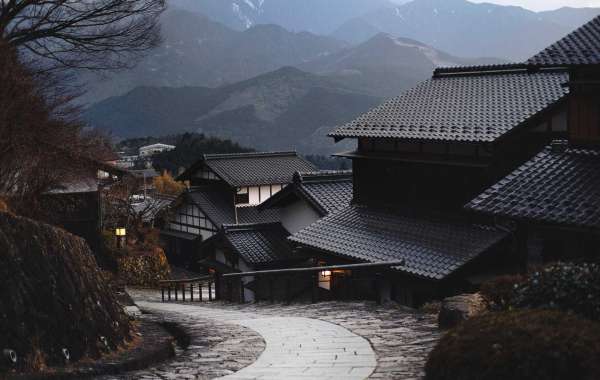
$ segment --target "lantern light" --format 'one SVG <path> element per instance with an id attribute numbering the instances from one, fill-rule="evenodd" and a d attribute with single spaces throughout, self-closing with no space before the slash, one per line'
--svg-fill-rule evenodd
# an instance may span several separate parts
<path id="1" fill-rule="evenodd" d="M 322 271 L 321 274 L 322 277 L 327 277 L 331 276 L 332 272 L 328 270 L 324 270 L 326 271 Z"/>
<path id="2" fill-rule="evenodd" d="M 115 233 L 116 236 L 121 236 L 119 237 L 126 236 L 126 229 L 124 228 L 116 228 Z"/>

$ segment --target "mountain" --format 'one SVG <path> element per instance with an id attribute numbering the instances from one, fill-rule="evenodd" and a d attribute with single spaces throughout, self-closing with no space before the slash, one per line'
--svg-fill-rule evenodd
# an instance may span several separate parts
<path id="1" fill-rule="evenodd" d="M 346 85 L 363 92 L 378 96 L 387 97 L 395 96 L 430 76 L 436 67 L 445 66 L 459 66 L 504 63 L 497 59 L 468 59 L 456 57 L 433 48 L 420 42 L 411 39 L 395 37 L 384 33 L 380 33 L 363 43 L 317 59 L 299 66 L 301 69 L 315 73 L 325 75 Z"/>
<path id="2" fill-rule="evenodd" d="M 599 10 L 589 8 L 582 10 L 566 8 L 551 12 L 538 13 L 519 7 L 498 5 L 486 3 L 475 4 L 465 0 L 416 0 L 402 5 L 377 10 L 347 22 L 335 31 L 331 36 L 353 43 L 361 42 L 379 32 L 383 32 L 402 37 L 414 39 L 455 55 L 466 57 L 478 57 L 482 56 L 499 57 L 517 61 L 525 59 L 563 36 L 580 24 L 593 17 Z"/>
<path id="3" fill-rule="evenodd" d="M 296 31 L 308 31 L 319 34 L 329 34 L 346 21 L 381 8 L 391 7 L 395 4 L 388 0 L 201 0 L 170 0 L 169 5 L 176 7 L 180 7 L 190 11 L 199 12 L 234 29 L 243 30 L 259 24 L 275 24 L 280 25 L 286 29 Z"/>
<path id="4" fill-rule="evenodd" d="M 580 8 L 564 7 L 556 10 L 539 12 L 539 13 L 544 19 L 566 27 L 570 29 L 575 29 L 591 20 L 591 19 L 600 14 L 600 8 Z"/>
<path id="5" fill-rule="evenodd" d="M 330 139 L 325 137 L 327 130 L 352 119 L 380 103 L 380 98 L 359 93 L 330 79 L 301 71 L 295 68 L 286 67 L 239 83 L 214 89 L 203 87 L 170 88 L 162 87 L 139 87 L 122 96 L 109 98 L 90 107 L 84 115 L 90 126 L 113 133 L 117 137 L 126 138 L 153 135 L 166 135 L 189 131 L 233 140 L 241 145 L 263 150 L 274 150 L 295 148 L 306 153 L 326 153 L 333 150 Z"/>
<path id="6" fill-rule="evenodd" d="M 347 44 L 329 37 L 319 36 L 306 32 L 293 33 L 275 25 L 258 25 L 243 31 L 235 31 L 200 14 L 172 8 L 164 13 L 161 19 L 163 42 L 159 47 L 149 52 L 145 58 L 131 70 L 121 71 L 101 78 L 91 73 L 82 79 L 92 88 L 83 100 L 88 104 L 112 96 L 121 95 L 134 88 L 141 86 L 174 87 L 187 86 L 204 86 L 215 87 L 237 82 L 290 65 L 294 65 L 333 53 L 347 46 Z"/>

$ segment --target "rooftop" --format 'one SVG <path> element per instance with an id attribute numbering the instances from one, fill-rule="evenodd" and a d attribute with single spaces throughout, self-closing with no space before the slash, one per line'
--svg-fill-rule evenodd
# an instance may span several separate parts
<path id="1" fill-rule="evenodd" d="M 209 219 L 219 228 L 225 224 L 248 223 L 257 223 L 274 222 L 279 221 L 279 214 L 277 209 L 269 210 L 259 211 L 257 207 L 234 207 L 233 199 L 227 199 L 227 193 L 211 187 L 205 186 L 192 189 L 185 195 L 204 212 Z M 237 213 L 237 222 L 236 219 L 236 211 Z"/>
<path id="2" fill-rule="evenodd" d="M 525 65 L 501 65 L 499 66 L 438 69 L 433 78 L 424 82 L 364 114 L 353 121 L 335 130 L 329 135 L 337 139 L 365 137 L 470 142 L 493 142 L 514 129 L 524 124 L 537 114 L 562 100 L 568 93 L 568 89 L 562 85 L 568 81 L 568 74 L 560 70 L 551 70 L 529 71 Z"/>
<path id="3" fill-rule="evenodd" d="M 507 236 L 506 232 L 444 218 L 418 218 L 363 206 L 354 205 L 324 218 L 290 237 L 292 242 L 333 255 L 362 262 L 398 261 L 405 260 L 407 265 L 396 269 L 416 276 L 428 279 L 441 280 L 489 249 Z"/>
<path id="4" fill-rule="evenodd" d="M 289 234 L 279 223 L 271 223 L 267 224 L 223 225 L 223 234 L 226 243 L 248 263 L 257 265 L 274 263 L 286 261 L 296 258 L 293 253 L 290 243 L 286 240 Z"/>
<path id="5" fill-rule="evenodd" d="M 262 152 L 258 153 L 220 154 L 204 155 L 200 161 L 195 164 L 177 179 L 186 180 L 191 178 L 195 172 L 205 165 L 209 168 L 221 179 L 233 187 L 254 186 L 272 184 L 286 184 L 291 182 L 293 174 L 297 171 L 311 171 L 316 169 L 313 165 L 301 157 L 295 152 Z"/>
<path id="6" fill-rule="evenodd" d="M 567 66 L 590 65 L 596 65 L 600 64 L 600 15 L 589 22 L 529 59 L 528 63 L 532 65 L 545 66 Z"/>
<path id="7" fill-rule="evenodd" d="M 352 200 L 353 196 L 353 190 L 352 171 L 317 171 L 313 172 L 298 172 L 294 174 L 293 184 L 288 186 L 262 204 L 260 209 L 275 208 L 285 204 L 292 198 L 298 198 L 303 199 L 319 213 L 323 216 L 337 211 L 348 206 Z"/>
<path id="8" fill-rule="evenodd" d="M 600 229 L 600 150 L 578 149 L 568 149 L 561 151 L 549 147 L 469 203 L 466 207 L 471 210 L 499 216 L 523 220 L 542 222 L 574 227 L 584 227 Z"/>

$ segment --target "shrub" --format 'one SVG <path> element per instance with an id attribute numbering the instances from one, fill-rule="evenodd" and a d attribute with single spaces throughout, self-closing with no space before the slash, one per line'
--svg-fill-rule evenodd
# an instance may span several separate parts
<path id="1" fill-rule="evenodd" d="M 492 312 L 466 321 L 445 335 L 430 354 L 426 366 L 426 380 L 532 380 L 539 379 L 547 380 L 572 379 L 591 380 L 600 378 L 600 325 L 562 312 L 546 310 Z"/>
<path id="2" fill-rule="evenodd" d="M 485 283 L 481 286 L 480 293 L 485 301 L 489 309 L 494 310 L 508 310 L 512 304 L 513 300 L 516 295 L 516 288 L 525 281 L 525 277 L 518 275 L 508 275 L 504 276 L 501 276 Z"/>
<path id="3" fill-rule="evenodd" d="M 132 252 L 128 255 L 117 259 L 118 263 L 118 275 L 121 281 L 128 285 L 143 286 L 156 286 L 160 280 L 166 280 L 170 278 L 170 267 L 163 249 L 157 247 L 152 250 L 145 252 L 140 252 L 136 253 Z"/>
<path id="4" fill-rule="evenodd" d="M 572 312 L 589 319 L 600 321 L 600 266 L 596 264 L 575 264 L 559 263 L 547 267 L 530 275 L 527 281 L 517 288 L 515 297 L 512 301 L 512 306 L 520 308 L 532 308 L 553 309 Z"/>

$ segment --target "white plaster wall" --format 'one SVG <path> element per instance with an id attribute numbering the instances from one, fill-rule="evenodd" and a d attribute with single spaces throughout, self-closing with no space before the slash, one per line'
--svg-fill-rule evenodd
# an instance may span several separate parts
<path id="1" fill-rule="evenodd" d="M 320 215 L 304 200 L 299 200 L 291 204 L 281 210 L 281 222 L 285 229 L 292 234 L 294 234 L 304 228 L 314 223 L 320 219 Z"/>
<path id="2" fill-rule="evenodd" d="M 249 190 L 249 204 L 252 205 L 256 205 L 260 204 L 259 191 L 260 191 L 259 187 L 250 187 Z"/>

